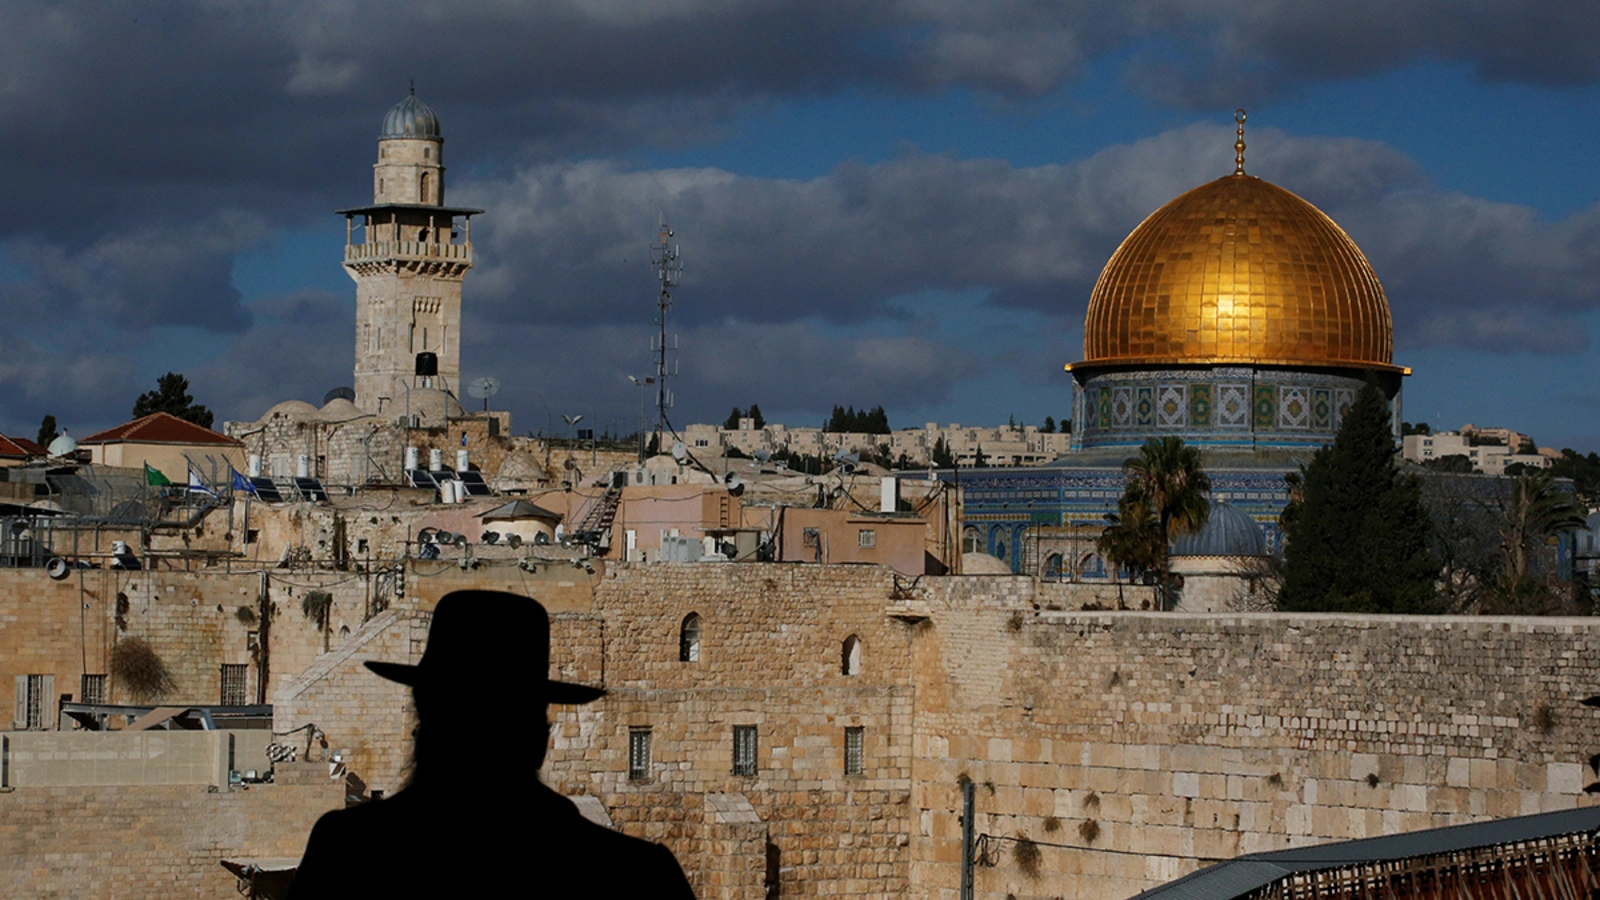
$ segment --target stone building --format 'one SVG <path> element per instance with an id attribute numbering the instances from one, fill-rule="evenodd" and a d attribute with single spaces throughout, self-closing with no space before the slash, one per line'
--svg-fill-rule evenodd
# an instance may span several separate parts
<path id="1" fill-rule="evenodd" d="M 371 204 L 339 211 L 348 221 L 344 267 L 357 286 L 354 403 L 367 413 L 399 415 L 404 393 L 414 388 L 435 388 L 460 394 L 461 289 L 463 279 L 473 264 L 470 219 L 481 210 L 445 206 L 443 136 L 437 115 L 413 93 L 387 112 L 379 135 Z"/>

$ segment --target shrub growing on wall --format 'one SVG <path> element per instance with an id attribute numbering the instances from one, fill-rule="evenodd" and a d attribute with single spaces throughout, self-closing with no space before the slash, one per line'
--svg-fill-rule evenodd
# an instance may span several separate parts
<path id="1" fill-rule="evenodd" d="M 113 647 L 110 664 L 110 672 L 117 684 L 125 687 L 134 698 L 142 701 L 159 698 L 176 689 L 176 682 L 169 669 L 156 651 L 143 638 L 130 637 L 119 640 Z"/>

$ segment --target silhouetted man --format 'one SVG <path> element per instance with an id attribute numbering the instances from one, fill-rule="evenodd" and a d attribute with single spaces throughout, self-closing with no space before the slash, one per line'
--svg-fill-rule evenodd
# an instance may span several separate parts
<path id="1" fill-rule="evenodd" d="M 293 900 L 453 896 L 532 896 L 694 898 L 673 854 L 659 845 L 623 835 L 584 820 L 572 803 L 536 780 L 548 744 L 547 704 L 585 704 L 605 695 L 603 689 L 548 680 L 549 619 L 543 606 L 529 598 L 494 591 L 461 591 L 448 594 L 437 605 L 424 655 L 417 665 L 367 661 L 366 666 L 380 676 L 412 687 L 417 713 L 412 771 L 407 786 L 392 797 L 325 814 L 315 826 L 290 895 Z"/>

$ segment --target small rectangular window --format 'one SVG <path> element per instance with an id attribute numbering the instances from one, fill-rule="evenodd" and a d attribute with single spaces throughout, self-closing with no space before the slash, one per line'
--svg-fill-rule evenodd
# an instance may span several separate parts
<path id="1" fill-rule="evenodd" d="M 860 529 L 858 534 L 860 548 L 875 548 L 875 529 Z"/>
<path id="2" fill-rule="evenodd" d="M 103 674 L 83 674 L 82 679 L 80 696 L 83 703 L 98 704 L 106 704 L 106 696 L 107 676 Z"/>
<path id="3" fill-rule="evenodd" d="M 630 728 L 629 737 L 629 779 L 634 780 L 644 780 L 650 777 L 650 744 L 651 732 L 649 728 L 636 728 Z"/>
<path id="4" fill-rule="evenodd" d="M 226 706 L 241 706 L 247 704 L 247 664 L 222 664 L 221 669 L 221 691 L 220 704 Z"/>
<path id="5" fill-rule="evenodd" d="M 757 755 L 758 738 L 756 725 L 734 725 L 733 730 L 733 774 L 740 776 L 755 776 L 758 770 Z"/>
<path id="6" fill-rule="evenodd" d="M 861 775 L 863 771 L 863 764 L 864 728 L 859 725 L 845 728 L 845 745 L 844 766 L 846 775 Z"/>

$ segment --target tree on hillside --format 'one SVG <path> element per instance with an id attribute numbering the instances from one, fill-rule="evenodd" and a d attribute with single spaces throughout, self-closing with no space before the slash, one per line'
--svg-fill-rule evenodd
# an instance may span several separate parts
<path id="1" fill-rule="evenodd" d="M 188 393 L 189 381 L 180 374 L 169 372 L 159 378 L 157 389 L 140 395 L 133 408 L 132 417 L 138 418 L 158 412 L 165 412 L 205 428 L 211 428 L 214 419 L 213 414 L 205 406 L 194 403 L 194 398 Z"/>
<path id="2" fill-rule="evenodd" d="M 1294 516 L 1285 556 L 1284 582 L 1278 604 L 1282 610 L 1384 613 L 1424 613 L 1438 610 L 1435 583 L 1441 568 L 1431 549 L 1431 520 L 1422 503 L 1418 478 L 1398 471 L 1388 402 L 1373 382 L 1366 385 L 1349 408 L 1333 444 L 1318 451 L 1305 469 L 1303 480 L 1304 499 Z"/>
<path id="3" fill-rule="evenodd" d="M 1202 469 L 1199 449 L 1187 445 L 1179 438 L 1170 436 L 1147 441 L 1137 456 L 1127 459 L 1122 466 L 1126 485 L 1119 509 L 1124 516 L 1141 511 L 1154 525 L 1154 567 L 1163 608 L 1167 608 L 1171 592 L 1170 542 L 1178 536 L 1199 531 L 1209 519 L 1210 505 L 1206 495 L 1210 489 L 1209 478 Z"/>
<path id="4" fill-rule="evenodd" d="M 48 414 L 43 417 L 38 434 L 37 443 L 48 450 L 50 445 L 60 434 L 56 418 L 52 414 Z"/>
<path id="5" fill-rule="evenodd" d="M 738 407 L 734 407 L 727 418 L 723 426 L 724 430 L 731 431 L 736 431 L 739 427 L 740 420 L 743 416 L 742 412 Z"/>
<path id="6" fill-rule="evenodd" d="M 747 416 L 753 420 L 753 427 L 756 429 L 763 429 L 765 425 L 765 420 L 757 404 L 752 404 L 747 411 Z"/>
<path id="7" fill-rule="evenodd" d="M 1449 454 L 1423 461 L 1420 465 L 1431 470 L 1446 473 L 1465 474 L 1474 472 L 1476 468 L 1468 456 L 1461 454 Z"/>

